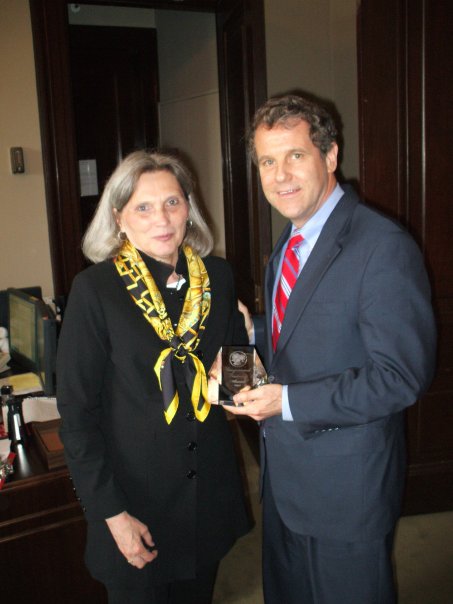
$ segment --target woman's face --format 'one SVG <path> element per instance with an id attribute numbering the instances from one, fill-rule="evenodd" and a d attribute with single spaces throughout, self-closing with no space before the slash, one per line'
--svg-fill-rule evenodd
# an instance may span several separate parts
<path id="1" fill-rule="evenodd" d="M 176 178 L 172 173 L 164 170 L 141 174 L 134 192 L 121 211 L 114 210 L 116 219 L 121 231 L 125 232 L 132 245 L 155 259 L 175 266 L 178 258 L 178 249 L 184 238 L 189 211 L 188 203 Z"/>

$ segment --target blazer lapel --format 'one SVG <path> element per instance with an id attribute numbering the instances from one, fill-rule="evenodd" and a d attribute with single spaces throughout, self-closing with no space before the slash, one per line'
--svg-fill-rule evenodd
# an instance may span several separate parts
<path id="1" fill-rule="evenodd" d="M 340 200 L 325 224 L 315 246 L 301 272 L 289 299 L 275 355 L 279 353 L 285 346 L 292 333 L 295 326 L 299 320 L 318 285 L 322 278 L 342 249 L 343 245 L 343 240 L 349 230 L 350 221 L 358 200 L 355 195 L 345 195 Z M 286 236 L 285 241 L 290 234 L 285 230 Z"/>

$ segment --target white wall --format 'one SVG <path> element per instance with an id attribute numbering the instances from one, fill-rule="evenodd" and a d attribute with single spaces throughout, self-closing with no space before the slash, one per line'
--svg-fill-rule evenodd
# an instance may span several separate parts
<path id="1" fill-rule="evenodd" d="M 214 253 L 225 257 L 224 213 L 221 152 L 218 77 L 215 19 L 214 14 L 171 11 L 156 11 L 156 24 L 158 35 L 158 48 L 160 83 L 160 132 L 162 145 L 177 148 L 189 159 L 188 163 L 196 177 L 198 195 L 214 233 L 215 244 Z"/>
<path id="2" fill-rule="evenodd" d="M 33 50 L 28 0 L 1 0 L 0 5 L 0 65 L 1 81 L 0 104 L 0 288 L 40 285 L 43 289 L 43 294 L 47 296 L 53 295 L 50 255 L 41 148 Z M 10 166 L 10 149 L 14 146 L 24 147 L 25 173 L 13 175 Z"/>

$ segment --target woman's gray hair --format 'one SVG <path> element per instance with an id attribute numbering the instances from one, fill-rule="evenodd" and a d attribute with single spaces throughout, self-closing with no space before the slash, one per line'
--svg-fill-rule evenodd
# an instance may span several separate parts
<path id="1" fill-rule="evenodd" d="M 194 193 L 194 182 L 190 172 L 180 159 L 172 155 L 157 151 L 148 152 L 143 149 L 132 153 L 125 157 L 117 167 L 107 182 L 93 218 L 83 238 L 82 249 L 85 256 L 95 264 L 108 258 L 115 257 L 121 248 L 122 242 L 119 237 L 119 228 L 115 219 L 113 210 L 121 211 L 128 202 L 133 194 L 140 176 L 145 173 L 163 171 L 167 171 L 175 176 L 187 200 L 189 209 L 187 230 L 182 245 L 188 244 L 198 254 L 203 257 L 208 255 L 213 247 L 213 236 L 199 209 Z"/>

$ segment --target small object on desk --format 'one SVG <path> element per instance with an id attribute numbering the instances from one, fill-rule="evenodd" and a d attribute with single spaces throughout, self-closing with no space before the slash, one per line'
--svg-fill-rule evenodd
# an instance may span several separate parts
<path id="1" fill-rule="evenodd" d="M 9 353 L 9 349 L 8 330 L 4 327 L 0 327 L 0 353 Z M 0 368 L 1 366 L 1 360 L 0 362 Z"/>
<path id="2" fill-rule="evenodd" d="M 11 359 L 10 354 L 7 352 L 0 352 L 0 373 L 11 370 L 8 364 Z"/>
<path id="3" fill-rule="evenodd" d="M 37 393 L 42 391 L 42 386 L 37 374 L 30 372 L 26 373 L 13 375 L 9 377 L 0 379 L 0 385 L 12 385 L 16 395 L 23 395 L 33 393 Z"/>
<path id="4" fill-rule="evenodd" d="M 6 480 L 7 476 L 13 473 L 13 461 L 15 457 L 15 453 L 11 451 L 11 441 L 7 438 L 0 438 L 0 491 L 3 486 Z M 2 402 L 5 395 L 6 398 L 6 393 L 4 394 L 2 389 Z M 4 428 L 1 424 L 0 428 Z M 6 431 L 5 434 L 7 436 Z"/>
<path id="5" fill-rule="evenodd" d="M 8 439 L 2 439 L 4 440 L 0 440 L 0 461 L 4 462 L 7 458 L 10 452 L 11 446 L 11 441 Z"/>
<path id="6" fill-rule="evenodd" d="M 6 427 L 5 426 L 6 412 L 3 411 L 6 410 L 6 405 L 4 401 L 6 401 L 7 392 L 9 392 L 9 389 L 6 385 L 1 387 L 0 410 L 0 439 L 3 439 L 7 437 Z M 1 461 L 1 456 L 0 459 Z"/>
<path id="7" fill-rule="evenodd" d="M 14 452 L 10 452 L 5 460 L 0 460 L 0 491 L 5 483 L 7 477 L 14 472 L 13 466 L 13 462 L 16 455 Z"/>
<path id="8" fill-rule="evenodd" d="M 22 410 L 25 423 L 34 422 L 48 421 L 60 418 L 56 403 L 56 397 L 37 396 L 39 397 L 27 396 L 22 400 Z"/>
<path id="9" fill-rule="evenodd" d="M 63 445 L 59 437 L 59 429 L 61 421 L 60 418 L 45 422 L 34 422 L 31 424 L 35 437 L 36 444 L 41 457 L 49 470 L 65 466 L 64 450 Z"/>
<path id="10" fill-rule="evenodd" d="M 3 439 L 7 437 L 7 408 L 5 403 L 4 402 L 4 398 L 2 394 L 1 398 L 0 403 L 1 401 L 0 408 L 0 439 Z"/>
<path id="11" fill-rule="evenodd" d="M 22 399 L 14 395 L 12 386 L 8 385 L 1 386 L 2 404 L 6 405 L 8 409 L 7 418 L 7 424 L 8 436 L 13 445 L 26 442 L 27 438 L 26 428 L 22 412 Z"/>

